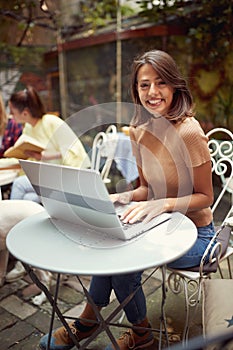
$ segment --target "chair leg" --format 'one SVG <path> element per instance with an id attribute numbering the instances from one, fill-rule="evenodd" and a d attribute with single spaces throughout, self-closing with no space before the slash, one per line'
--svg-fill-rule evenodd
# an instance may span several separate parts
<path id="1" fill-rule="evenodd" d="M 195 318 L 196 314 L 201 298 L 201 280 L 187 280 L 183 277 L 174 273 L 170 273 L 168 280 L 168 284 L 171 291 L 175 294 L 179 294 L 183 291 L 184 292 L 185 314 L 185 321 L 182 338 L 183 345 L 187 345 L 189 338 L 189 333 L 191 326 L 192 322 Z"/>
<path id="2" fill-rule="evenodd" d="M 224 278 L 221 267 L 220 266 L 219 264 L 218 266 L 218 270 L 220 274 L 221 279 L 225 279 Z"/>
<path id="3" fill-rule="evenodd" d="M 232 273 L 231 266 L 230 257 L 227 257 L 226 261 L 227 259 L 228 274 L 230 279 L 232 279 Z M 225 279 L 224 278 L 220 264 L 218 266 L 218 270 L 220 274 L 221 279 Z"/>
<path id="4" fill-rule="evenodd" d="M 227 260 L 228 270 L 229 274 L 229 278 L 232 279 L 232 273 L 231 266 L 230 257 L 228 257 Z"/>

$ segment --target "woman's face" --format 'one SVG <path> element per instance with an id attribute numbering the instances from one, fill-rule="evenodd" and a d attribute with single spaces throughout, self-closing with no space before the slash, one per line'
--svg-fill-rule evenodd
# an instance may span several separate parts
<path id="1" fill-rule="evenodd" d="M 20 109 L 15 108 L 11 102 L 9 102 L 9 105 L 10 113 L 16 121 L 16 122 L 21 123 L 23 123 L 27 121 L 26 118 L 25 111 L 24 109 L 21 113 L 19 110 Z"/>
<path id="2" fill-rule="evenodd" d="M 154 69 L 151 64 L 144 64 L 138 71 L 137 79 L 138 83 L 137 89 L 138 93 L 141 103 L 146 110 L 150 113 L 156 117 L 163 115 L 165 117 L 171 105 L 173 98 L 174 88 L 167 84 L 160 78 L 158 74 Z"/>

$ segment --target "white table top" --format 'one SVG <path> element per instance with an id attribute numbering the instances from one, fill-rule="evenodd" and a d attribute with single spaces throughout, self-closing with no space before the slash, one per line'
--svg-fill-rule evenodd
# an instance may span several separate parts
<path id="1" fill-rule="evenodd" d="M 16 225 L 9 233 L 7 237 L 7 246 L 10 252 L 18 259 L 34 267 L 54 272 L 58 272 L 66 274 L 91 275 L 108 275 L 134 272 L 162 265 L 176 259 L 184 254 L 194 243 L 197 237 L 197 231 L 195 225 L 186 217 L 179 213 L 172 213 L 172 219 L 124 245 L 115 246 L 112 248 L 96 248 L 84 246 L 77 243 L 70 239 L 58 230 L 52 223 L 46 211 L 40 213 L 25 219 Z"/>

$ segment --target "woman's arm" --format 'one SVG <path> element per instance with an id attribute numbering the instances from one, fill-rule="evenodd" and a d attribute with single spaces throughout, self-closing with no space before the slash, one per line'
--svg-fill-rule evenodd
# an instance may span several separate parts
<path id="1" fill-rule="evenodd" d="M 167 198 L 165 202 L 166 211 L 178 211 L 186 213 L 188 211 L 193 211 L 198 210 L 209 207 L 212 205 L 214 199 L 212 181 L 211 162 L 209 161 L 200 166 L 193 168 L 193 194 L 189 196 L 177 198 Z"/>
<path id="2" fill-rule="evenodd" d="M 132 201 L 145 201 L 149 198 L 149 194 L 150 192 L 148 186 L 148 184 L 144 178 L 142 172 L 140 168 L 138 168 L 139 177 L 140 181 L 140 185 L 136 189 L 129 191 L 118 193 L 111 194 L 110 197 L 113 202 L 118 202 L 122 204 L 127 204 Z"/>
<path id="3" fill-rule="evenodd" d="M 51 152 L 44 150 L 46 151 L 38 152 L 30 151 L 26 151 L 24 152 L 27 157 L 29 158 L 33 158 L 38 161 L 42 160 L 44 161 L 48 161 L 57 159 L 61 159 L 62 157 L 60 152 Z"/>
<path id="4" fill-rule="evenodd" d="M 122 216 L 123 222 L 134 222 L 145 217 L 146 217 L 145 221 L 149 221 L 154 217 L 164 212 L 168 212 L 177 211 L 184 213 L 191 211 L 199 210 L 211 206 L 213 202 L 212 173 L 211 172 L 211 162 L 209 161 L 205 163 L 198 167 L 193 168 L 193 194 L 186 196 L 175 198 L 167 198 L 155 200 L 143 201 L 138 203 L 126 210 Z"/>

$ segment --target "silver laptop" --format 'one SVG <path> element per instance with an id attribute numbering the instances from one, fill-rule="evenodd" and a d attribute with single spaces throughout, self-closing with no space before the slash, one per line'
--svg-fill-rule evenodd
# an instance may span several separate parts
<path id="1" fill-rule="evenodd" d="M 170 219 L 171 214 L 165 213 L 153 219 L 148 224 L 142 221 L 132 225 L 124 225 L 119 218 L 117 211 L 109 196 L 106 186 L 102 180 L 100 174 L 96 170 L 86 169 L 82 169 L 54 164 L 24 160 L 20 160 L 21 165 L 36 192 L 40 197 L 42 204 L 49 215 L 54 225 L 67 234 L 73 239 L 82 244 L 95 244 L 99 242 L 115 240 L 128 241 L 137 236 L 165 222 Z M 122 206 L 118 209 L 122 211 Z"/>

